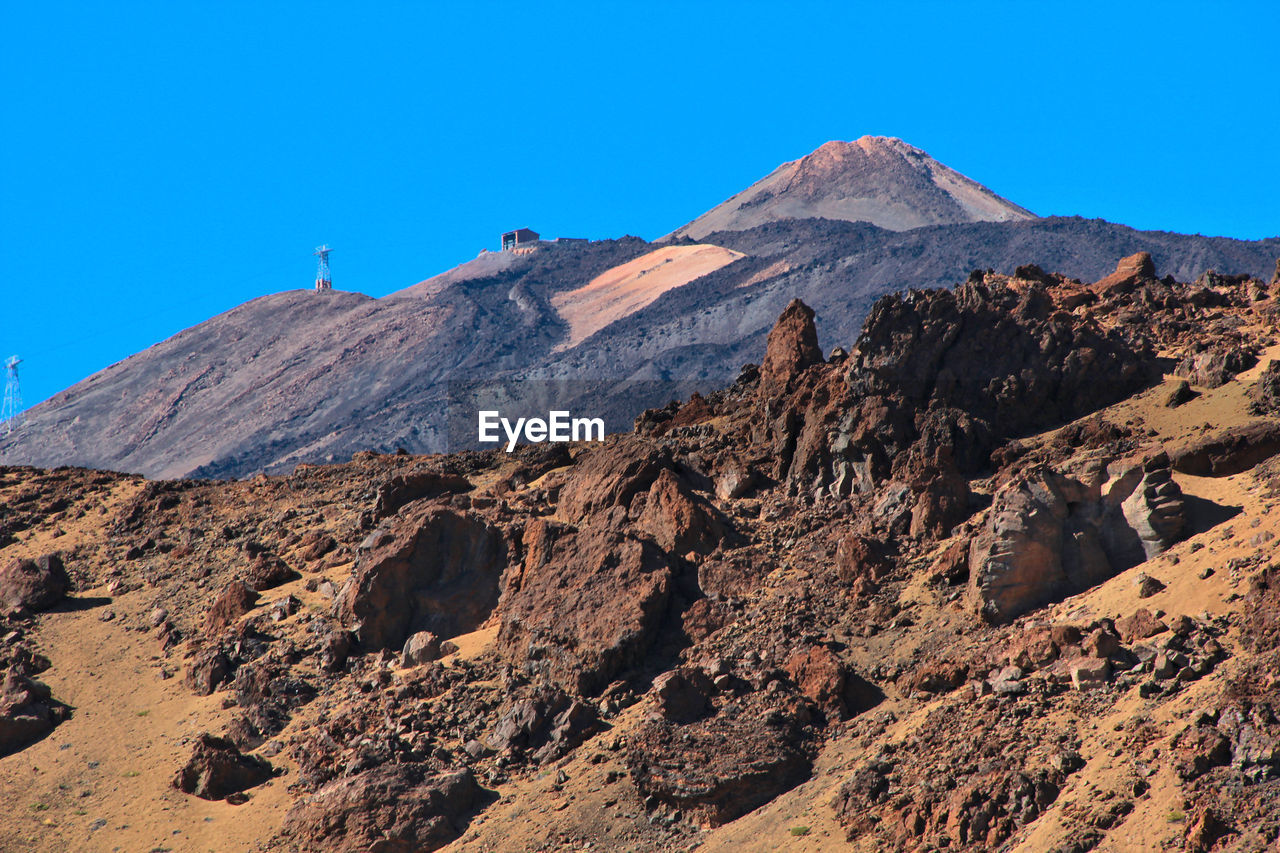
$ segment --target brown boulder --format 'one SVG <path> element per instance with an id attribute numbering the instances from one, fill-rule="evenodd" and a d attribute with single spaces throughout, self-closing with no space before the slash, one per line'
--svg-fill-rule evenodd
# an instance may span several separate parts
<path id="1" fill-rule="evenodd" d="M 0 757 L 20 750 L 46 736 L 58 725 L 70 717 L 70 710 L 64 705 L 52 699 L 49 688 L 42 683 L 29 678 L 12 666 L 6 673 L 0 689 Z"/>
<path id="2" fill-rule="evenodd" d="M 245 575 L 245 580 L 248 586 L 254 590 L 260 592 L 268 590 L 298 578 L 300 576 L 277 556 L 266 552 L 260 552 L 252 558 Z"/>
<path id="3" fill-rule="evenodd" d="M 353 626 L 361 644 L 370 649 L 401 649 L 410 634 L 428 630 L 444 639 L 473 631 L 485 621 L 498 601 L 500 582 L 507 563 L 508 546 L 503 532 L 477 516 L 438 506 L 423 506 L 399 515 L 369 551 L 363 552 L 337 599 L 337 612 L 346 623 Z"/>
<path id="4" fill-rule="evenodd" d="M 670 468 L 663 468 L 647 492 L 644 508 L 636 522 L 637 527 L 653 536 L 663 550 L 676 555 L 684 555 L 690 552 L 710 553 L 725 536 L 727 521 L 702 498 L 691 491 Z"/>
<path id="5" fill-rule="evenodd" d="M 70 581 L 60 557 L 56 554 L 49 554 L 33 560 L 17 558 L 12 559 L 0 569 L 0 608 L 7 612 L 22 610 L 37 612 L 49 609 L 64 598 L 70 586 Z"/>
<path id="6" fill-rule="evenodd" d="M 1094 290 L 1105 295 L 1110 295 L 1133 291 L 1141 283 L 1155 279 L 1156 272 L 1151 255 L 1144 251 L 1120 259 L 1114 272 L 1095 283 Z"/>
<path id="7" fill-rule="evenodd" d="M 544 686 L 521 698 L 516 699 L 498 713 L 498 721 L 487 740 L 487 747 L 499 752 L 516 751 L 529 754 L 535 761 L 541 762 L 558 758 L 579 744 L 586 737 L 598 728 L 598 719 L 594 706 L 574 698 L 557 688 Z"/>
<path id="8" fill-rule="evenodd" d="M 406 667 L 416 666 L 434 661 L 442 657 L 442 647 L 440 638 L 430 632 L 422 631 L 410 635 L 404 644 L 401 655 L 401 666 Z"/>
<path id="9" fill-rule="evenodd" d="M 233 625 L 244 615 L 250 612 L 256 604 L 259 597 L 258 593 L 242 581 L 237 580 L 228 584 L 215 600 L 207 615 L 205 629 L 209 636 L 216 637 Z"/>
<path id="10" fill-rule="evenodd" d="M 296 801 L 285 817 L 283 833 L 303 850 L 323 850 L 329 853 L 425 853 L 441 848 L 463 832 L 470 813 L 488 799 L 468 768 L 439 772 L 424 764 L 411 762 L 381 765 L 353 776 L 343 777 Z"/>
<path id="11" fill-rule="evenodd" d="M 509 586 L 503 598 L 498 646 L 506 660 L 543 674 L 578 693 L 591 694 L 607 685 L 616 673 L 643 661 L 668 613 L 674 578 L 668 559 L 651 541 L 632 538 L 596 522 L 578 530 L 559 529 L 548 544 L 545 562 L 525 566 L 518 586 Z"/>
<path id="12" fill-rule="evenodd" d="M 200 735 L 189 760 L 176 774 L 172 784 L 179 790 L 206 800 L 219 800 L 267 781 L 274 774 L 271 765 L 262 758 L 245 755 L 230 741 L 206 733 Z"/>
<path id="13" fill-rule="evenodd" d="M 970 542 L 970 601 L 989 621 L 1002 622 L 1091 587 L 1166 550 L 1183 535 L 1185 520 L 1182 493 L 1172 478 L 1167 455 L 1152 451 L 1069 475 L 1039 465 L 998 489 L 986 524 Z"/>
<path id="14" fill-rule="evenodd" d="M 374 519 L 381 520 L 395 514 L 402 508 L 413 501 L 448 494 L 471 491 L 472 485 L 467 479 L 459 475 L 427 470 L 394 475 L 378 488 L 375 500 Z"/>
<path id="15" fill-rule="evenodd" d="M 645 439 L 628 436 L 583 453 L 577 460 L 572 473 L 562 489 L 559 508 L 562 515 L 574 523 L 598 512 L 611 510 L 615 507 L 628 508 L 635 495 L 648 489 L 657 478 L 662 469 L 670 466 L 668 451 L 657 449 Z"/>
<path id="16" fill-rule="evenodd" d="M 704 716 L 712 707 L 711 698 L 714 693 L 714 688 L 710 678 L 700 669 L 693 667 L 682 667 L 659 676 L 654 682 L 653 688 L 657 703 L 657 712 L 662 718 L 677 723 L 690 723 Z"/>
<path id="17" fill-rule="evenodd" d="M 1189 354 L 1180 362 L 1176 369 L 1177 374 L 1185 378 L 1192 384 L 1209 388 L 1217 388 L 1227 383 L 1237 374 L 1254 366 L 1257 362 L 1256 354 L 1252 350 L 1239 346 L 1224 346 Z"/>
<path id="18" fill-rule="evenodd" d="M 824 357 L 818 343 L 813 310 L 799 299 L 793 299 L 782 312 L 768 336 L 765 356 L 760 369 L 760 391 L 766 398 L 773 397 L 785 392 L 799 374 L 809 366 L 824 363 Z"/>
<path id="19" fill-rule="evenodd" d="M 838 659 L 830 649 L 824 646 L 813 646 L 806 652 L 796 652 L 786 662 L 785 669 L 804 695 L 810 698 L 832 718 L 842 720 L 873 707 L 879 701 L 880 695 L 878 690 L 855 673 Z"/>
<path id="20" fill-rule="evenodd" d="M 1268 420 L 1224 429 L 1208 435 L 1190 440 L 1170 451 L 1173 469 L 1184 474 L 1215 477 L 1230 476 L 1245 471 L 1280 452 L 1280 421 Z"/>
<path id="21" fill-rule="evenodd" d="M 689 724 L 676 724 L 659 718 L 647 720 L 629 737 L 628 768 L 641 797 L 648 803 L 680 809 L 689 821 L 700 826 L 716 826 L 738 818 L 809 778 L 812 768 L 812 753 L 807 704 L 792 696 L 751 693 L 733 700 L 718 713 Z"/>
<path id="22" fill-rule="evenodd" d="M 1126 643 L 1132 643 L 1158 634 L 1168 630 L 1167 625 L 1145 608 L 1140 608 L 1129 616 L 1116 622 L 1116 627 L 1122 640 Z"/>

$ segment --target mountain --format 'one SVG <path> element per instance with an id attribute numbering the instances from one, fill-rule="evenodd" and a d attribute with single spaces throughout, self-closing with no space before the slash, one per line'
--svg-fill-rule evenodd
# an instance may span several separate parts
<path id="1" fill-rule="evenodd" d="M 649 243 L 636 237 L 595 241 L 545 241 L 529 253 L 486 253 L 456 268 L 379 299 L 344 292 L 290 291 L 257 298 L 115 364 L 30 409 L 24 428 L 0 438 L 0 464 L 82 465 L 160 477 L 228 477 L 289 470 L 300 462 L 334 462 L 366 449 L 426 453 L 475 447 L 477 408 L 520 408 L 527 417 L 555 406 L 603 417 L 611 431 L 627 429 L 642 410 L 727 384 L 758 354 L 774 318 L 793 297 L 813 306 L 822 340 L 850 348 L 872 303 L 885 293 L 955 284 L 977 269 L 1011 273 L 1030 260 L 1088 282 L 1104 276 L 1121 257 L 1148 250 L 1159 273 L 1190 281 L 1208 269 L 1269 277 L 1280 254 L 1280 239 L 1247 241 L 1142 231 L 1097 220 L 1033 217 L 896 140 L 862 140 L 855 144 L 831 143 L 791 166 L 795 202 L 820 195 L 825 174 L 835 197 L 850 198 L 851 175 L 862 175 L 860 186 L 898 188 L 883 194 L 918 221 L 983 215 L 1004 221 L 954 221 L 901 230 L 836 218 L 786 218 Z"/>
<path id="2" fill-rule="evenodd" d="M 1280 834 L 1280 539 L 1280 376 L 1277 287 L 1230 275 L 1176 282 L 1140 253 L 1094 284 L 1024 266 L 1017 276 L 980 272 L 956 287 L 883 296 L 865 316 L 854 352 L 827 356 L 810 306 L 789 300 L 733 384 L 642 415 L 631 429 L 602 440 L 433 456 L 360 452 L 349 461 L 240 480 L 158 480 L 85 469 L 0 468 L 0 783 L 0 851 L 170 851 L 361 853 L 590 850 L 599 853 L 822 851 L 1174 851 L 1212 853 L 1275 851 Z M 661 254 L 625 244 L 589 297 L 616 307 L 673 264 L 714 265 L 719 253 Z M 461 274 L 421 288 L 439 294 L 476 284 Z M 755 246 L 784 243 L 795 235 L 747 234 Z"/>
<path id="3" fill-rule="evenodd" d="M 923 226 L 988 221 L 998 222 L 1035 219 L 1035 215 L 935 160 L 921 150 L 896 138 L 865 136 L 854 142 L 830 141 L 804 157 L 781 165 L 766 177 L 667 236 L 700 239 L 715 231 L 739 231 L 783 219 L 820 218 L 868 222 L 890 230 L 907 230 Z"/>

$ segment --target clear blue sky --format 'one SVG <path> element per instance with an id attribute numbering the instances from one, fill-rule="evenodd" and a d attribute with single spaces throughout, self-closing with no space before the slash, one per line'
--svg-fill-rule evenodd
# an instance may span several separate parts
<path id="1" fill-rule="evenodd" d="M 1092 215 L 1141 227 L 1251 238 L 1280 235 L 1280 76 L 1274 56 L 1280 15 L 1271 3 L 1213 4 L 987 4 L 523 3 L 43 3 L 7 3 L 0 15 L 0 268 L 5 288 L 0 355 L 22 354 L 25 401 L 30 405 L 121 358 L 256 295 L 311 285 L 314 245 L 331 243 L 335 286 L 383 296 L 496 246 L 501 230 L 528 225 L 548 236 L 659 236 L 824 141 L 873 134 L 898 136 L 1036 213 Z"/>

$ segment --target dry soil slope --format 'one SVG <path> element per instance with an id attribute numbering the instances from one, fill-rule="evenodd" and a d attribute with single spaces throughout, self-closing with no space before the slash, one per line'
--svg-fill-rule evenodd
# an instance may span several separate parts
<path id="1" fill-rule="evenodd" d="M 1033 220 L 1036 216 L 934 159 L 921 150 L 896 138 L 865 136 L 854 142 L 830 141 L 801 159 L 782 164 L 766 177 L 667 236 L 700 239 L 716 231 L 737 231 L 784 219 L 821 218 L 868 222 L 890 230 L 905 230 L 924 226 L 981 221 Z"/>

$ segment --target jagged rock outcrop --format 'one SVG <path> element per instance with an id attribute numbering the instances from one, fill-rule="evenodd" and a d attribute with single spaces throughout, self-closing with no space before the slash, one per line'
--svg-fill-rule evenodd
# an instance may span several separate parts
<path id="1" fill-rule="evenodd" d="M 1253 349 L 1245 346 L 1232 345 L 1212 347 L 1188 354 L 1177 366 L 1176 372 L 1193 384 L 1209 388 L 1217 388 L 1229 382 L 1237 374 L 1254 366 L 1257 362 L 1257 357 Z"/>
<path id="2" fill-rule="evenodd" d="M 341 589 L 336 606 L 340 618 L 354 629 L 363 647 L 400 650 L 411 633 L 429 631 L 444 639 L 475 630 L 491 613 L 498 600 L 509 549 L 504 532 L 476 514 L 429 503 L 405 514 L 369 537 L 369 548 L 361 554 L 352 575 Z"/>
<path id="3" fill-rule="evenodd" d="M 908 524 L 919 535 L 943 535 L 965 515 L 968 492 L 964 477 L 985 469 L 1001 439 L 1072 420 L 1125 397 L 1160 377 L 1153 347 L 1143 337 L 1105 330 L 1092 320 L 1064 311 L 1040 282 L 986 282 L 980 279 L 951 290 L 919 291 L 883 298 L 873 307 L 842 379 L 831 369 L 819 372 L 779 404 L 767 408 L 755 436 L 771 443 L 778 466 L 775 475 L 790 482 L 795 490 L 835 494 L 870 493 L 891 479 L 909 486 L 916 495 Z M 786 328 L 805 318 L 793 313 Z"/>
<path id="4" fill-rule="evenodd" d="M 760 391 L 767 399 L 784 392 L 799 373 L 807 367 L 825 361 L 818 343 L 813 310 L 799 299 L 793 299 L 779 317 L 769 334 L 765 356 L 760 369 Z"/>
<path id="5" fill-rule="evenodd" d="M 1185 520 L 1181 489 L 1172 478 L 1168 456 L 1159 450 L 1105 464 L 1095 461 L 1067 474 L 1039 466 L 1003 486 L 995 496 L 987 523 L 971 541 L 969 558 L 970 600 L 974 608 L 991 622 L 1006 622 L 1028 611 L 1086 589 L 1165 550 L 1182 536 Z"/>
<path id="6" fill-rule="evenodd" d="M 533 521 L 523 532 L 524 560 L 509 573 L 502 602 L 499 644 L 505 657 L 531 674 L 547 677 L 580 693 L 594 694 L 620 671 L 638 665 L 657 638 L 661 626 L 671 615 L 671 600 L 683 584 L 686 595 L 694 594 L 696 570 L 685 558 L 715 554 L 732 540 L 732 525 L 678 473 L 668 455 L 643 439 L 629 438 L 581 455 L 561 492 L 560 511 L 572 524 Z"/>
<path id="7" fill-rule="evenodd" d="M 440 772 L 422 763 L 387 764 L 330 783 L 298 801 L 287 814 L 282 832 L 303 849 L 331 851 L 335 853 L 423 853 L 441 848 L 464 830 L 469 813 L 487 798 L 468 768 Z"/>

